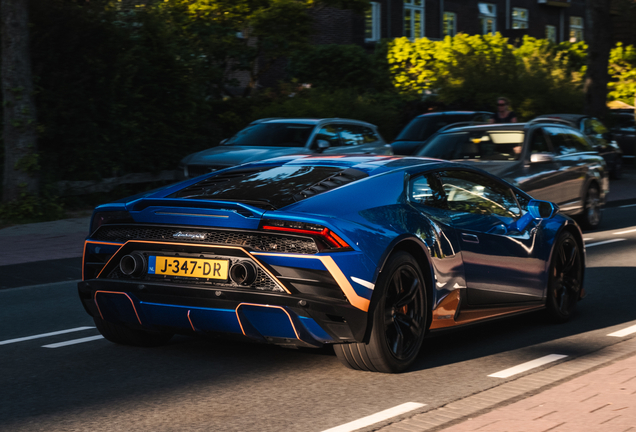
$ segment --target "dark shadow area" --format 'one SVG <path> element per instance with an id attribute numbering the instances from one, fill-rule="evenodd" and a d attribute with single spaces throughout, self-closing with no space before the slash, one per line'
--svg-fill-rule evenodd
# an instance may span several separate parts
<path id="1" fill-rule="evenodd" d="M 81 270 L 82 258 L 78 257 L 34 262 L 4 266 L 0 266 L 0 289 L 4 289 L 58 282 L 72 280 L 77 280 L 81 278 Z"/>

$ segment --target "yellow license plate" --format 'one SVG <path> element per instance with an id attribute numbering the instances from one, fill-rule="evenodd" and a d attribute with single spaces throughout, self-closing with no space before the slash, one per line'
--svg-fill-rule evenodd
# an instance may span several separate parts
<path id="1" fill-rule="evenodd" d="M 150 256 L 148 266 L 148 274 L 167 275 L 189 277 L 217 279 L 227 280 L 229 264 L 228 260 L 202 259 L 179 257 Z"/>

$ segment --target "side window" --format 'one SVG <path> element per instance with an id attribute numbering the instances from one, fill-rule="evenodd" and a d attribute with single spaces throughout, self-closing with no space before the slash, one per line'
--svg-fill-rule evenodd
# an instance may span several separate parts
<path id="1" fill-rule="evenodd" d="M 328 142 L 331 147 L 336 147 L 341 145 L 338 132 L 338 126 L 331 124 L 324 126 L 319 130 L 314 139 L 312 146 L 312 148 L 318 148 L 318 140 L 324 140 Z"/>
<path id="2" fill-rule="evenodd" d="M 552 151 L 549 146 L 544 133 L 542 129 L 539 128 L 534 131 L 531 138 L 530 145 L 530 153 L 548 153 Z"/>
<path id="3" fill-rule="evenodd" d="M 445 171 L 440 177 L 448 206 L 451 211 L 488 215 L 492 214 L 500 216 L 513 218 L 519 216 L 520 210 L 514 195 L 511 189 L 489 178 L 477 173 L 466 171 Z"/>
<path id="4" fill-rule="evenodd" d="M 378 137 L 371 128 L 359 125 L 352 125 L 344 124 L 340 126 L 340 135 L 343 146 L 353 146 L 365 144 L 378 141 Z"/>
<path id="5" fill-rule="evenodd" d="M 380 139 L 377 133 L 373 131 L 374 130 L 368 127 L 361 127 L 362 129 L 363 144 L 373 143 L 379 141 Z"/>
<path id="6" fill-rule="evenodd" d="M 568 131 L 568 139 L 571 143 L 571 146 L 575 148 L 579 152 L 592 151 L 593 149 L 588 140 L 584 135 L 577 131 Z"/>
<path id="7" fill-rule="evenodd" d="M 556 153 L 560 155 L 567 155 L 579 152 L 574 143 L 569 137 L 570 130 L 563 128 L 550 126 L 552 127 L 545 127 L 544 130 L 546 134 L 549 138 L 553 146 Z"/>
<path id="8" fill-rule="evenodd" d="M 608 131 L 608 130 L 603 123 L 601 123 L 598 119 L 594 118 L 590 118 L 589 121 L 590 125 L 591 133 L 585 133 L 588 135 L 597 135 L 601 136 L 609 132 Z"/>
<path id="9" fill-rule="evenodd" d="M 440 180 L 433 174 L 425 174 L 414 178 L 410 183 L 409 198 L 411 202 L 436 208 L 445 209 L 447 208 L 444 192 Z"/>

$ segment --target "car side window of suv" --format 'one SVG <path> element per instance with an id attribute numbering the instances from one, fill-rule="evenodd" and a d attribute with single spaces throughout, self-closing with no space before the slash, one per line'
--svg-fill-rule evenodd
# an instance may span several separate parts
<path id="1" fill-rule="evenodd" d="M 329 147 L 336 147 L 341 146 L 339 135 L 339 129 L 337 125 L 333 124 L 326 124 L 328 125 L 323 125 L 314 138 L 312 145 L 312 149 L 318 149 L 318 141 L 321 140 L 327 141 L 329 143 Z"/>
<path id="2" fill-rule="evenodd" d="M 568 138 L 571 142 L 573 147 L 577 148 L 577 151 L 582 152 L 593 151 L 593 148 L 588 139 L 588 138 L 578 131 L 568 131 Z"/>
<path id="3" fill-rule="evenodd" d="M 530 154 L 541 153 L 553 153 L 552 149 L 549 144 L 543 131 L 541 128 L 538 128 L 533 131 L 530 142 Z"/>
<path id="4" fill-rule="evenodd" d="M 358 125 L 340 124 L 340 137 L 343 146 L 354 146 L 371 143 L 379 140 L 370 128 L 364 126 Z"/>
<path id="5" fill-rule="evenodd" d="M 543 128 L 557 154 L 565 156 L 583 151 L 577 144 L 578 140 L 571 137 L 574 130 L 561 127 L 551 126 Z"/>

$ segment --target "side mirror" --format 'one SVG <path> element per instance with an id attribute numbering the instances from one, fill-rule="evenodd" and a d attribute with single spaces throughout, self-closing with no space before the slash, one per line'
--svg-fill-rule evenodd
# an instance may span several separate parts
<path id="1" fill-rule="evenodd" d="M 528 204 L 528 211 L 534 219 L 549 219 L 555 216 L 559 210 L 559 207 L 555 204 L 551 202 L 547 201 L 536 200 L 532 199 Z"/>
<path id="2" fill-rule="evenodd" d="M 533 163 L 538 163 L 553 162 L 554 160 L 554 155 L 549 153 L 532 153 L 530 157 L 530 162 Z"/>

